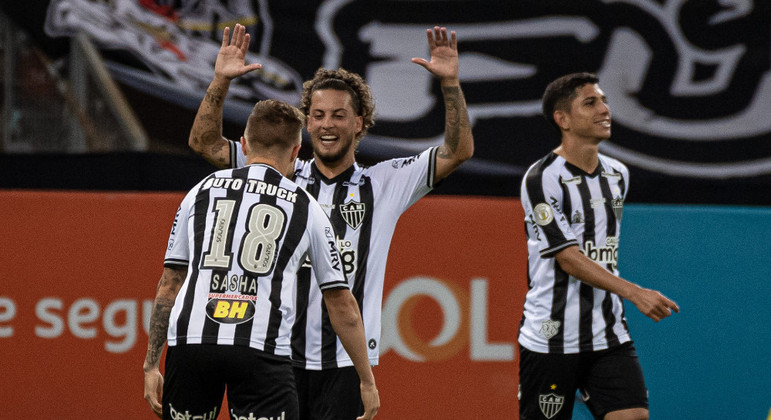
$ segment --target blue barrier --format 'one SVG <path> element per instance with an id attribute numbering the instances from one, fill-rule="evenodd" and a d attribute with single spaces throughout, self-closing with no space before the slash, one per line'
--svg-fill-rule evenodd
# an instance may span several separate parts
<path id="1" fill-rule="evenodd" d="M 649 390 L 651 418 L 659 420 L 680 419 L 767 419 L 771 403 L 771 259 L 771 208 L 712 206 L 626 205 L 623 217 L 619 263 L 622 276 L 642 286 L 659 290 L 680 304 L 681 312 L 657 324 L 645 317 L 627 301 L 626 314 L 644 371 Z"/>

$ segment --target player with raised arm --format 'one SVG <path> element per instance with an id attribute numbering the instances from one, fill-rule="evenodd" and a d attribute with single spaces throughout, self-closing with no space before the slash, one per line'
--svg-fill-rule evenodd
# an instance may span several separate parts
<path id="1" fill-rule="evenodd" d="M 345 273 L 362 312 L 371 365 L 378 365 L 380 345 L 382 295 L 387 255 L 396 224 L 401 214 L 473 154 L 473 138 L 458 73 L 459 67 L 456 33 L 435 26 L 426 32 L 431 59 L 413 58 L 413 62 L 424 67 L 439 80 L 445 104 L 446 117 L 444 142 L 415 156 L 384 161 L 365 168 L 356 162 L 355 153 L 359 142 L 373 124 L 374 102 L 368 86 L 359 75 L 343 70 L 318 69 L 313 79 L 304 83 L 301 108 L 307 119 L 306 125 L 313 147 L 313 160 L 297 160 L 293 179 L 318 200 L 332 221 L 345 265 Z M 292 331 L 292 352 L 302 419 L 350 420 L 361 410 L 361 402 L 355 390 L 358 384 L 351 360 L 329 324 L 328 309 L 315 289 L 309 286 L 319 274 L 307 267 L 298 274 L 299 284 L 297 297 L 298 315 Z M 258 68 L 258 64 L 245 64 L 244 59 L 250 38 L 241 25 L 236 25 L 233 38 L 227 43 L 228 29 L 216 61 L 214 77 L 198 110 L 189 139 L 191 148 L 218 167 L 241 167 L 243 163 L 236 152 L 236 143 L 222 137 L 222 114 L 225 97 L 232 79 Z"/>
<path id="2" fill-rule="evenodd" d="M 679 310 L 677 304 L 656 291 L 645 289 L 618 276 L 618 246 L 623 205 L 629 188 L 629 171 L 621 162 L 599 153 L 599 144 L 611 135 L 611 116 L 604 92 L 600 89 L 597 77 L 590 73 L 575 73 L 557 79 L 546 88 L 543 98 L 543 115 L 561 134 L 561 145 L 530 167 L 522 179 L 521 200 L 525 215 L 528 252 L 528 287 L 518 341 L 520 345 L 520 418 L 524 420 L 543 419 L 570 419 L 577 388 L 595 418 L 609 420 L 648 419 L 648 397 L 642 371 L 625 321 L 623 299 L 629 300 L 644 314 L 657 322 Z"/>
<path id="3" fill-rule="evenodd" d="M 317 275 L 313 288 L 322 296 L 331 324 L 351 358 L 356 371 L 364 410 L 360 419 L 373 419 L 381 403 L 368 357 L 363 325 L 358 306 L 345 277 L 332 225 L 318 202 L 285 175 L 291 173 L 300 148 L 304 117 L 298 109 L 279 101 L 266 100 L 257 103 L 251 113 L 239 145 L 246 158 L 244 167 L 217 171 L 201 181 L 185 195 L 177 212 L 169 238 L 163 273 L 158 285 L 150 322 L 148 346 L 143 368 L 145 373 L 144 392 L 152 410 L 163 419 L 196 418 L 216 419 L 225 391 L 230 411 L 227 418 L 276 418 L 296 420 L 300 419 L 296 387 L 292 370 L 290 337 L 296 312 L 297 270 L 307 260 Z M 168 340 L 164 378 L 159 371 L 160 357 Z"/>

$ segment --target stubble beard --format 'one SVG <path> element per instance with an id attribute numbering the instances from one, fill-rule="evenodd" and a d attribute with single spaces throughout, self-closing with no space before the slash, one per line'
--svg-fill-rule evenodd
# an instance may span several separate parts
<path id="1" fill-rule="evenodd" d="M 321 153 L 314 143 L 314 154 L 315 158 L 319 160 L 323 163 L 328 165 L 332 165 L 337 163 L 344 159 L 356 142 L 356 139 L 351 139 L 343 146 L 336 152 L 326 153 Z"/>

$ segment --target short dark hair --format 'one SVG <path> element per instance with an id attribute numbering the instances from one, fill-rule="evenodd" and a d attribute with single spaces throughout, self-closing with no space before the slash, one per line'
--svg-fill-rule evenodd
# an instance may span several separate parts
<path id="1" fill-rule="evenodd" d="M 357 140 L 363 137 L 374 124 L 374 112 L 375 104 L 369 87 L 360 75 L 341 68 L 334 70 L 319 68 L 315 74 L 313 79 L 306 81 L 303 85 L 303 90 L 300 107 L 305 115 L 309 115 L 310 111 L 312 95 L 316 91 L 329 89 L 348 92 L 351 98 L 351 104 L 357 116 L 361 116 L 363 120 L 362 129 L 356 138 Z"/>
<path id="2" fill-rule="evenodd" d="M 550 124 L 560 130 L 559 126 L 555 121 L 553 115 L 556 110 L 570 111 L 570 103 L 575 99 L 578 94 L 578 89 L 587 84 L 595 84 L 600 81 L 596 74 L 587 72 L 580 72 L 566 75 L 559 78 L 549 83 L 544 92 L 542 99 L 542 111 L 543 115 Z"/>
<path id="3" fill-rule="evenodd" d="M 305 118 L 298 108 L 277 100 L 267 99 L 256 103 L 248 118 L 245 131 L 246 140 L 253 148 L 263 151 L 276 148 L 281 149 L 290 149 L 300 143 L 301 132 L 305 122 Z"/>

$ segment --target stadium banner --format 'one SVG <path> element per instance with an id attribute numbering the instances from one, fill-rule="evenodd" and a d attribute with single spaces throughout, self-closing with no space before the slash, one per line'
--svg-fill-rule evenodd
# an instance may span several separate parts
<path id="1" fill-rule="evenodd" d="M 142 362 L 146 351 L 149 317 L 171 225 L 183 193 L 54 192 L 0 191 L 1 249 L 5 259 L 0 268 L 0 347 L 4 362 L 0 387 L 2 418 L 154 418 L 142 395 Z M 375 370 L 383 406 L 378 418 L 511 418 L 516 412 L 516 333 L 526 286 L 526 255 L 521 207 L 517 199 L 473 197 L 429 196 L 419 201 L 401 217 L 391 247 L 385 284 L 381 364 Z"/>
<path id="2" fill-rule="evenodd" d="M 460 43 L 460 75 L 476 140 L 475 157 L 458 170 L 465 174 L 499 182 L 469 183 L 467 194 L 518 195 L 518 180 L 528 165 L 557 145 L 557 136 L 540 115 L 540 97 L 548 82 L 564 74 L 579 71 L 597 72 L 614 116 L 613 137 L 601 145 L 602 151 L 628 164 L 636 187 L 629 191 L 631 201 L 771 204 L 767 191 L 771 186 L 771 119 L 766 117 L 771 101 L 771 11 L 766 1 L 610 0 L 489 2 L 446 0 L 331 0 L 316 2 L 261 1 L 79 0 L 28 0 L 24 2 L 4 2 L 1 7 L 54 58 L 67 56 L 66 40 L 78 32 L 86 33 L 99 47 L 113 76 L 123 85 L 144 93 L 140 107 L 165 116 L 170 103 L 195 111 L 210 81 L 223 28 L 242 22 L 253 37 L 247 61 L 263 63 L 263 70 L 238 78 L 231 88 L 225 111 L 226 120 L 242 127 L 254 102 L 267 97 L 298 103 L 304 80 L 311 78 L 318 67 L 343 68 L 362 74 L 371 86 L 376 102 L 377 122 L 361 145 L 359 159 L 373 161 L 416 153 L 442 141 L 444 108 L 438 82 L 409 59 L 428 56 L 425 29 L 440 24 L 457 31 Z M 187 139 L 185 127 L 177 144 Z"/>

